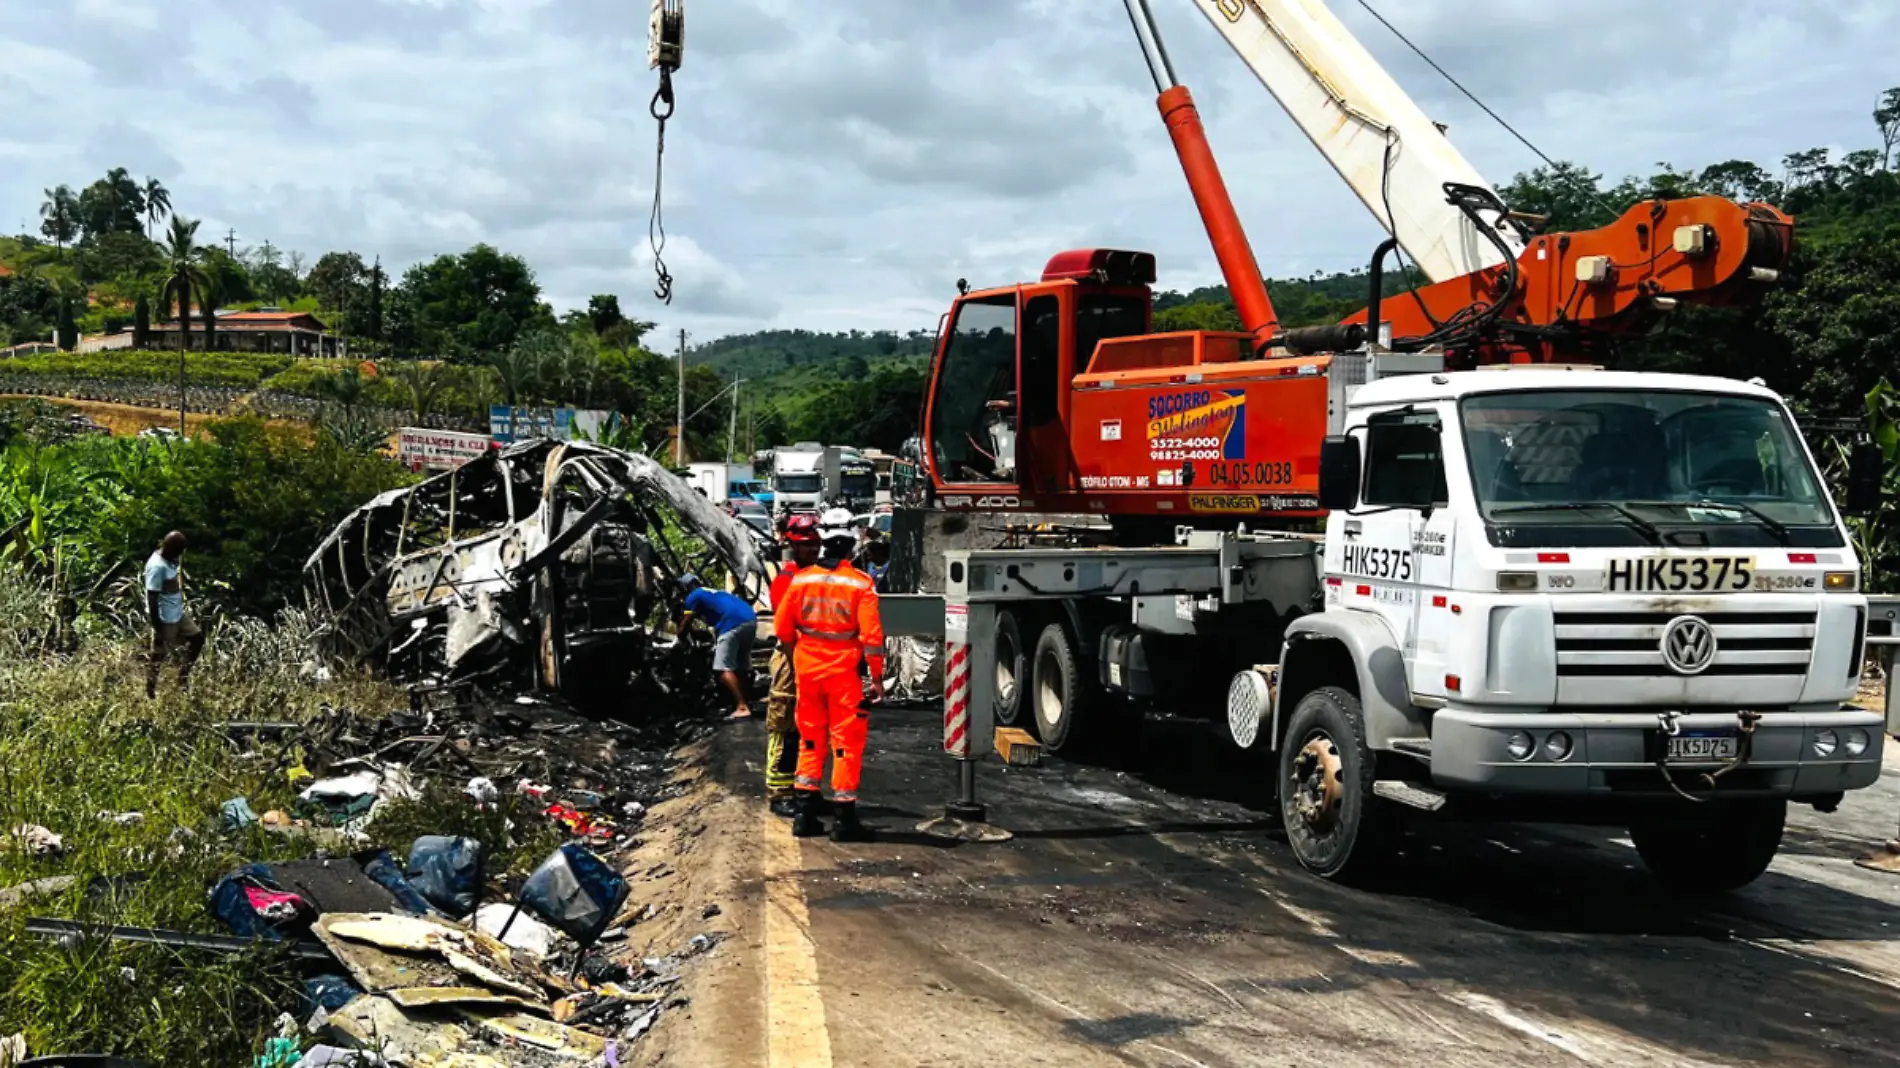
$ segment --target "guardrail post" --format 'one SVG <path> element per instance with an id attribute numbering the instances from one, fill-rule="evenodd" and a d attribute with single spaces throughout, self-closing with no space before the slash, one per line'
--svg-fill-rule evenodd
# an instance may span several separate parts
<path id="1" fill-rule="evenodd" d="M 945 805 L 944 817 L 921 824 L 919 830 L 934 836 L 974 841 L 999 841 L 1011 837 L 1010 833 L 987 823 L 987 808 L 978 800 L 976 774 L 978 761 L 993 750 L 996 607 L 952 595 L 946 597 L 944 609 L 944 751 L 957 762 L 957 796 Z"/>

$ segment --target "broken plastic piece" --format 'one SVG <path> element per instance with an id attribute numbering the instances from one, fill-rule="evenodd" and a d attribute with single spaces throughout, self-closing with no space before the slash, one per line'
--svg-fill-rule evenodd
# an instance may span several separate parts
<path id="1" fill-rule="evenodd" d="M 515 906 L 498 902 L 483 906 L 475 913 L 474 922 L 477 929 L 497 938 L 511 949 L 522 952 L 539 960 L 545 960 L 553 956 L 558 935 L 552 928 L 529 916 L 515 916 Z"/>
<path id="2" fill-rule="evenodd" d="M 520 894 L 520 905 L 585 946 L 593 944 L 618 913 L 630 892 L 625 879 L 603 860 L 577 844 L 570 843 L 561 847 L 530 875 Z"/>

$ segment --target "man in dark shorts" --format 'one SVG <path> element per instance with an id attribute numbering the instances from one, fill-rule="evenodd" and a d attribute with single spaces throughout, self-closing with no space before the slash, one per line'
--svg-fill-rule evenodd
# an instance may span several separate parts
<path id="1" fill-rule="evenodd" d="M 716 636 L 713 670 L 737 704 L 732 719 L 748 719 L 752 714 L 746 692 L 745 676 L 750 674 L 751 653 L 756 634 L 756 612 L 744 600 L 728 592 L 704 588 L 696 575 L 686 574 L 678 580 L 687 593 L 681 625 L 682 631 L 696 615 L 713 628 Z"/>

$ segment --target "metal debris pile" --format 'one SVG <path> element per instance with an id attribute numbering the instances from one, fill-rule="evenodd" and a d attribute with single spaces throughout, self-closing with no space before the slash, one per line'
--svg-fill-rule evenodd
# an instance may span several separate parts
<path id="1" fill-rule="evenodd" d="M 756 600 L 767 577 L 748 530 L 658 463 L 642 455 L 586 443 L 536 440 L 504 449 L 408 488 L 379 495 L 338 525 L 305 563 L 306 584 L 312 610 L 322 622 L 314 640 L 319 653 L 333 661 L 378 667 L 399 681 L 443 686 L 478 682 L 498 692 L 540 688 L 579 699 L 615 698 L 643 684 L 665 695 L 707 675 L 681 664 L 687 651 L 664 635 L 663 622 L 678 613 L 683 595 L 675 580 L 683 574 L 728 575 L 743 596 Z"/>

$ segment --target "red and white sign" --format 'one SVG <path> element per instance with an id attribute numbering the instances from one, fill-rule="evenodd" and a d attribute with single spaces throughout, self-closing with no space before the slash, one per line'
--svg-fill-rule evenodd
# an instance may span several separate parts
<path id="1" fill-rule="evenodd" d="M 481 456 L 495 447 L 488 435 L 421 428 L 406 427 L 399 430 L 397 461 L 413 469 L 445 470 L 455 468 Z"/>

